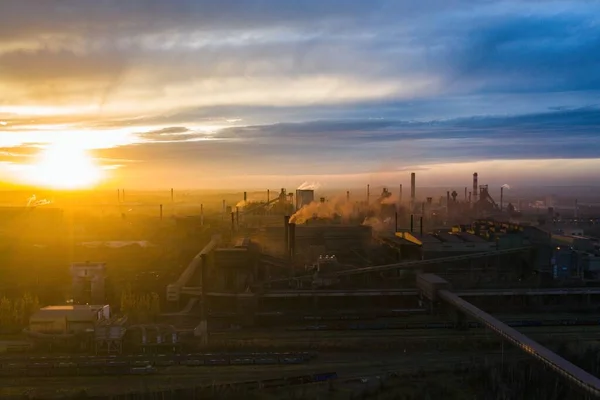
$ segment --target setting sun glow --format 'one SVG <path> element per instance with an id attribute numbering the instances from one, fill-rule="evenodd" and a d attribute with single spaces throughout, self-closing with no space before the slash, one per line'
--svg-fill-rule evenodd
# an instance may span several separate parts
<path id="1" fill-rule="evenodd" d="M 77 189 L 86 188 L 92 186 L 100 181 L 102 177 L 102 170 L 94 161 L 92 157 L 83 149 L 79 147 L 66 144 L 54 144 L 40 152 L 35 161 L 26 172 L 26 178 L 30 183 L 46 187 L 50 187 L 56 189 Z"/>

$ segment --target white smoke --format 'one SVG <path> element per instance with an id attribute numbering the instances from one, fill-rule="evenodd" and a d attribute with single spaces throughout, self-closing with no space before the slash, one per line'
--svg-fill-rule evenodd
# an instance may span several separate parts
<path id="1" fill-rule="evenodd" d="M 28 200 L 27 205 L 27 207 L 34 207 L 41 206 L 45 205 L 52 204 L 52 201 L 45 199 L 36 200 L 38 199 L 34 193 Z"/>
<path id="2" fill-rule="evenodd" d="M 501 188 L 507 189 L 511 189 L 511 186 L 509 184 L 505 184 L 501 186 L 503 187 Z"/>
<path id="3" fill-rule="evenodd" d="M 318 190 L 321 186 L 321 184 L 317 182 L 308 182 L 304 181 L 297 189 L 298 190 Z"/>

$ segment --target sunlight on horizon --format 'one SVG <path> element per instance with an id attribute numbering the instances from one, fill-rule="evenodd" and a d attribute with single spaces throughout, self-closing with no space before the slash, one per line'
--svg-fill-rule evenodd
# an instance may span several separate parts
<path id="1" fill-rule="evenodd" d="M 35 157 L 34 163 L 25 165 L 21 175 L 22 180 L 29 184 L 56 189 L 81 189 L 91 187 L 99 183 L 105 177 L 102 169 L 86 151 L 75 143 L 72 144 L 62 143 L 52 145 L 46 148 Z"/>

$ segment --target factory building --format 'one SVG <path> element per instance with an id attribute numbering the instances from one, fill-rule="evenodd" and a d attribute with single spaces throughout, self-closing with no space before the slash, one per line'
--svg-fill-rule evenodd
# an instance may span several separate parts
<path id="1" fill-rule="evenodd" d="M 487 252 L 496 250 L 496 244 L 473 234 L 465 232 L 450 233 L 446 232 L 420 234 L 407 232 L 397 232 L 392 240 L 395 246 L 401 250 L 402 258 L 417 259 L 432 259 L 449 256 L 467 254 L 478 252 Z"/>
<path id="2" fill-rule="evenodd" d="M 106 267 L 105 263 L 99 262 L 85 262 L 83 263 L 73 263 L 71 266 L 71 272 L 73 288 L 73 300 L 75 304 L 103 304 L 105 301 L 105 271 Z"/>
<path id="3" fill-rule="evenodd" d="M 59 306 L 47 306 L 34 313 L 30 318 L 28 331 L 32 336 L 55 335 L 74 335 L 89 332 L 93 332 L 95 324 L 99 321 L 110 318 L 110 307 L 107 305 L 61 305 Z"/>

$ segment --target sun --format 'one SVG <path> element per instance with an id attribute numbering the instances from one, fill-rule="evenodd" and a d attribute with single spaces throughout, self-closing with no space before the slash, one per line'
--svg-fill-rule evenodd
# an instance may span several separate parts
<path id="1" fill-rule="evenodd" d="M 36 185 L 58 189 L 80 189 L 90 187 L 98 183 L 103 178 L 103 172 L 86 150 L 77 145 L 62 144 L 53 144 L 46 148 L 38 154 L 35 161 L 27 171 L 27 180 Z"/>

